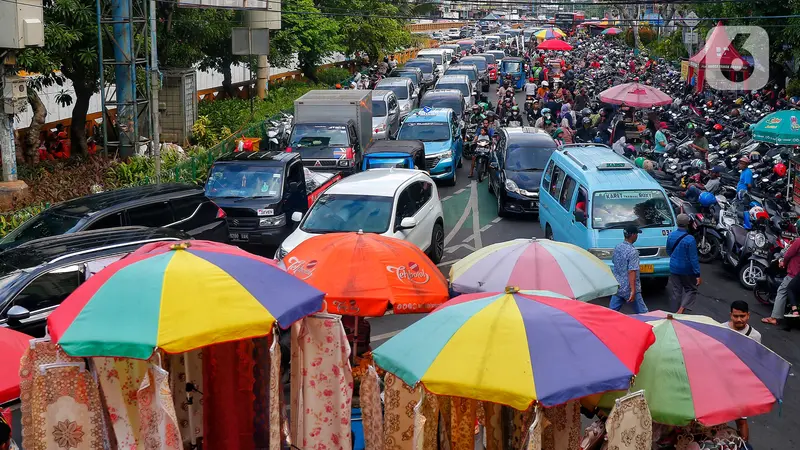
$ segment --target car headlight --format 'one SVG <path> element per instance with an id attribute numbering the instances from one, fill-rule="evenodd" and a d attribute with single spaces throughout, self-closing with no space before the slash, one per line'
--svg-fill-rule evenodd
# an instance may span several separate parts
<path id="1" fill-rule="evenodd" d="M 411 106 L 411 104 L 410 103 L 406 103 L 400 106 L 402 111 L 406 111 L 410 110 Z"/>
<path id="2" fill-rule="evenodd" d="M 286 214 L 282 214 L 277 216 L 272 217 L 262 218 L 259 221 L 259 227 L 276 227 L 280 226 L 285 225 L 286 221 Z"/>
<path id="3" fill-rule="evenodd" d="M 342 167 L 349 167 L 352 165 L 353 161 L 348 159 L 341 159 L 337 161 L 337 166 Z"/>
<path id="4" fill-rule="evenodd" d="M 511 179 L 507 179 L 505 183 L 505 187 L 507 191 L 512 192 L 518 193 L 519 192 L 519 188 L 517 184 L 512 180 Z"/>
<path id="5" fill-rule="evenodd" d="M 591 248 L 587 250 L 595 256 L 600 259 L 610 259 L 612 258 L 614 249 L 592 248 Z"/>
<path id="6" fill-rule="evenodd" d="M 767 242 L 766 237 L 763 233 L 756 233 L 753 238 L 756 247 L 762 248 L 762 247 L 766 246 Z"/>
<path id="7" fill-rule="evenodd" d="M 274 258 L 275 260 L 279 261 L 283 260 L 288 253 L 286 249 L 281 246 L 276 252 Z"/>

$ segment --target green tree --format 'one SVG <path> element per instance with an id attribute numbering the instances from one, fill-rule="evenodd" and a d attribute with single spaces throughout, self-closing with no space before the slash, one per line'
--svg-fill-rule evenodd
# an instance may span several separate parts
<path id="1" fill-rule="evenodd" d="M 379 0 L 325 0 L 325 6 L 335 10 L 346 10 L 353 15 L 343 15 L 335 17 L 340 26 L 341 41 L 346 53 L 352 55 L 358 52 L 366 53 L 371 63 L 378 61 L 380 56 L 395 52 L 398 49 L 406 47 L 411 43 L 410 33 L 405 29 L 405 21 L 388 17 L 401 15 L 401 10 L 394 4 Z"/>
<path id="2" fill-rule="evenodd" d="M 338 23 L 334 19 L 320 14 L 320 10 L 314 6 L 313 0 L 286 0 L 283 4 L 282 29 L 270 34 L 270 53 L 269 58 L 273 65 L 289 67 L 295 64 L 309 79 L 316 80 L 316 69 L 326 57 L 344 49 L 341 43 Z M 295 52 L 297 56 L 297 61 L 292 60 Z"/>
<path id="3" fill-rule="evenodd" d="M 73 104 L 72 119 L 70 130 L 72 154 L 80 156 L 87 154 L 87 144 L 85 128 L 90 99 L 93 94 L 99 91 L 99 77 L 97 39 L 97 26 L 94 0 L 45 0 L 43 7 L 45 27 L 45 47 L 27 49 L 19 53 L 18 63 L 27 71 L 40 73 L 42 77 L 34 88 L 40 89 L 53 82 L 61 84 L 60 74 L 70 80 L 76 97 L 62 95 L 60 99 L 64 104 Z"/>

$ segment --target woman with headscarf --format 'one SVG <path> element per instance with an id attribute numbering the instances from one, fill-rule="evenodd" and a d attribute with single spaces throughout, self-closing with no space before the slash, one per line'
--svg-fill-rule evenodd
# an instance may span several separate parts
<path id="1" fill-rule="evenodd" d="M 557 145 L 560 147 L 564 145 L 564 130 L 561 128 L 556 128 L 554 132 L 553 130 L 552 136 Z"/>

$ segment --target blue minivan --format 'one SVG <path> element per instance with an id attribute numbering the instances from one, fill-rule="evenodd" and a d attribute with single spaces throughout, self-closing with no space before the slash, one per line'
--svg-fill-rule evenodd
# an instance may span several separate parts
<path id="1" fill-rule="evenodd" d="M 663 188 L 645 171 L 636 167 L 627 159 L 617 154 L 606 146 L 594 144 L 572 144 L 564 146 L 552 154 L 545 170 L 539 190 L 539 222 L 547 238 L 571 243 L 587 250 L 610 265 L 614 247 L 623 240 L 623 227 L 632 224 L 638 225 L 642 232 L 635 245 L 640 253 L 640 272 L 643 277 L 664 277 L 664 282 L 669 274 L 669 257 L 666 251 L 666 241 L 669 233 L 676 229 L 676 218 Z"/>
<path id="2" fill-rule="evenodd" d="M 455 185 L 457 180 L 456 169 L 462 165 L 463 140 L 460 120 L 451 108 L 435 108 L 425 107 L 410 113 L 401 126 L 397 138 L 399 140 L 417 140 L 423 142 L 425 149 L 426 168 L 434 180 L 442 180 L 451 185 Z"/>

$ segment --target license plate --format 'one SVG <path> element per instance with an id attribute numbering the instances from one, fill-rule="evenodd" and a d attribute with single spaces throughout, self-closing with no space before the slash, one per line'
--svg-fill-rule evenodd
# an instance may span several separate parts
<path id="1" fill-rule="evenodd" d="M 644 265 L 640 265 L 640 272 L 643 273 L 654 273 L 654 265 L 650 264 L 646 264 Z"/>
<path id="2" fill-rule="evenodd" d="M 244 242 L 249 241 L 249 237 L 248 233 L 229 233 L 229 237 L 231 241 L 240 241 Z"/>

